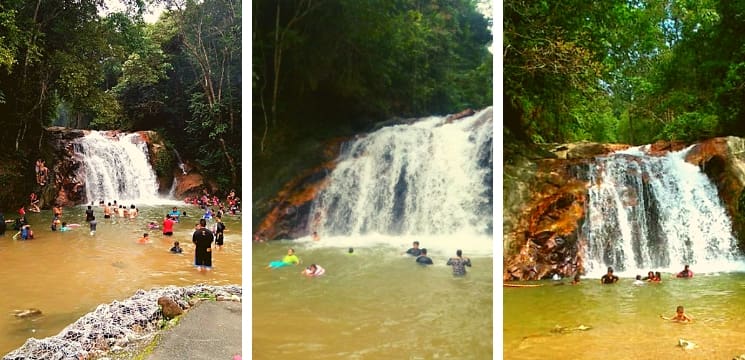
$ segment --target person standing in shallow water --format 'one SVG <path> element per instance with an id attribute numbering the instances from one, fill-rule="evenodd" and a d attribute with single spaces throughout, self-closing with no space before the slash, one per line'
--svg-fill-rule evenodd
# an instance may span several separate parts
<path id="1" fill-rule="evenodd" d="M 215 238 L 215 243 L 217 247 L 218 250 L 221 250 L 223 246 L 224 242 L 224 232 L 226 228 L 225 224 L 222 221 L 221 216 L 217 216 L 216 219 L 215 217 L 216 221 L 214 232 Z"/>
<path id="2" fill-rule="evenodd" d="M 467 272 L 466 271 L 465 266 L 471 267 L 471 262 L 469 258 L 464 258 L 462 255 L 462 250 L 458 249 L 456 252 L 456 256 L 449 259 L 446 264 L 452 266 L 454 276 L 465 276 Z"/>
<path id="3" fill-rule="evenodd" d="M 192 241 L 195 245 L 195 265 L 199 271 L 207 270 L 211 270 L 212 266 L 212 252 L 211 245 L 214 239 L 214 235 L 206 226 L 206 219 L 200 219 L 198 227 L 193 234 Z"/>

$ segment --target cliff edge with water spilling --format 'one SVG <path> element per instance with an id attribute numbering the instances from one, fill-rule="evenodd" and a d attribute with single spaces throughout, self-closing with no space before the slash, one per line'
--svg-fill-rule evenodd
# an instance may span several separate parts
<path id="1" fill-rule="evenodd" d="M 677 225 L 686 235 L 693 224 L 681 225 L 659 217 L 675 211 L 674 206 L 683 200 L 670 200 L 659 192 L 672 192 L 684 197 L 703 189 L 680 190 L 672 179 L 677 176 L 658 169 L 671 166 L 652 162 L 644 167 L 635 165 L 648 162 L 643 157 L 664 157 L 687 148 L 686 143 L 660 142 L 644 148 L 645 154 L 619 154 L 613 161 L 629 161 L 619 165 L 615 180 L 605 173 L 610 165 L 598 161 L 617 151 L 628 150 L 631 146 L 589 143 L 543 146 L 545 147 L 505 144 L 503 244 L 504 248 L 504 280 L 532 280 L 545 278 L 555 274 L 571 276 L 577 273 L 598 272 L 600 266 L 615 265 L 623 270 L 636 271 L 640 268 L 655 266 L 675 268 L 680 261 L 704 262 L 730 256 L 730 249 L 716 248 L 717 254 L 710 254 L 712 247 L 726 247 L 729 235 L 736 237 L 740 249 L 745 248 L 745 155 L 745 140 L 730 137 L 712 139 L 695 144 L 684 153 L 684 160 L 698 167 L 716 190 L 710 190 L 723 207 L 723 217 L 729 217 L 731 224 L 723 223 L 718 239 L 695 239 L 693 234 L 678 240 L 671 234 Z M 664 254 L 650 259 L 649 250 L 665 248 Z M 671 211 L 662 207 L 661 200 L 674 203 Z M 613 188 L 606 197 L 599 195 L 604 186 Z M 700 215 L 686 213 L 678 222 Z M 718 211 L 707 208 L 699 211 L 705 214 Z M 693 203 L 703 202 L 694 197 Z M 599 204 L 590 202 L 605 201 Z"/>
<path id="2" fill-rule="evenodd" d="M 199 194 L 203 188 L 213 192 L 217 186 L 201 175 L 199 167 L 185 159 L 186 164 L 179 164 L 162 136 L 154 131 L 141 131 L 130 134 L 115 131 L 103 132 L 57 127 L 51 127 L 45 129 L 37 158 L 28 158 L 4 154 L 0 170 L 0 181 L 5 189 L 0 195 L 0 209 L 6 210 L 6 219 L 22 206 L 28 206 L 29 193 L 34 192 L 39 196 L 41 209 L 48 209 L 57 204 L 68 206 L 97 201 L 104 197 L 106 201 L 114 200 L 113 196 L 126 196 L 116 192 L 106 192 L 88 191 L 99 185 L 113 186 L 117 190 L 127 187 L 124 183 L 129 182 L 136 186 L 144 183 L 152 188 L 148 190 L 152 196 L 167 195 L 173 188 L 172 195 L 178 198 Z M 92 152 L 90 144 L 83 144 L 82 140 L 93 133 L 98 134 L 102 142 L 98 149 L 100 157 L 109 155 L 108 164 L 100 163 L 93 169 L 86 169 L 86 160 L 82 153 Z M 44 160 L 48 173 L 42 185 L 35 181 L 35 163 L 38 158 Z M 124 154 L 131 151 L 114 145 L 121 139 L 126 138 L 123 142 L 139 143 L 138 147 L 132 149 L 133 154 Z M 142 162 L 130 163 L 123 160 L 125 155 L 142 156 Z M 112 174 L 124 177 L 131 176 L 130 180 L 110 179 Z M 142 170 L 145 175 L 139 175 Z"/>
<path id="3" fill-rule="evenodd" d="M 389 234 L 445 235 L 459 233 L 474 235 L 492 235 L 492 107 L 477 112 L 469 111 L 449 116 L 438 116 L 385 123 L 373 131 L 330 145 L 324 157 L 326 162 L 297 176 L 295 180 L 288 182 L 273 200 L 271 208 L 254 230 L 255 237 L 262 240 L 291 239 L 306 236 L 316 231 L 322 236 L 339 235 Z"/>

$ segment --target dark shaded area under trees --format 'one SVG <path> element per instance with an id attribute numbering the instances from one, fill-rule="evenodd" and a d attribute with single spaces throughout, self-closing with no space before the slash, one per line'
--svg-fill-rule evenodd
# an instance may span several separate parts
<path id="1" fill-rule="evenodd" d="M 240 191 L 241 143 L 241 2 L 237 0 L 174 1 L 158 0 L 126 0 L 127 10 L 101 17 L 98 10 L 105 6 L 103 0 L 8 0 L 0 3 L 0 126 L 2 130 L 0 180 L 7 179 L 11 194 L 2 194 L 0 208 L 15 207 L 16 195 L 21 204 L 32 190 L 33 180 L 18 184 L 16 170 L 23 169 L 22 179 L 33 179 L 33 159 L 44 156 L 42 128 L 53 125 L 101 130 L 157 130 L 186 158 L 194 159 L 202 169 L 224 192 L 233 187 Z M 155 3 L 166 4 L 168 9 L 156 24 L 147 24 L 141 19 L 146 6 Z"/>
<path id="2" fill-rule="evenodd" d="M 676 0 L 590 2 L 575 0 L 557 2 L 543 1 L 530 2 L 507 0 L 504 4 L 504 78 L 505 132 L 538 143 L 586 140 L 643 144 L 661 140 L 693 141 L 716 136 L 745 136 L 745 41 L 741 35 L 745 29 L 745 1 L 698 1 Z"/>
<path id="3" fill-rule="evenodd" d="M 492 104 L 492 56 L 487 47 L 491 43 L 490 20 L 477 11 L 477 2 L 469 0 L 445 1 L 398 0 L 394 1 L 318 0 L 280 1 L 259 0 L 252 2 L 252 83 L 253 89 L 252 128 L 254 223 L 266 212 L 269 199 L 293 176 L 321 161 L 323 143 L 331 138 L 348 136 L 371 129 L 375 123 L 395 117 L 412 117 L 459 112 L 465 108 L 480 109 Z"/>

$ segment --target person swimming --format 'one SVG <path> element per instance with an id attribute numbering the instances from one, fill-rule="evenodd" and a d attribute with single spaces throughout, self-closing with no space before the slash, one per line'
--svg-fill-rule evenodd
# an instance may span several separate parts
<path id="1" fill-rule="evenodd" d="M 278 268 L 291 265 L 296 265 L 300 263 L 300 259 L 295 254 L 294 248 L 289 248 L 287 255 L 285 255 L 281 261 L 273 261 L 265 268 L 270 269 Z"/>
<path id="2" fill-rule="evenodd" d="M 670 320 L 678 322 L 685 322 L 687 323 L 692 321 L 693 319 L 684 312 L 684 307 L 679 305 L 676 309 L 676 314 L 672 317 L 666 317 L 661 314 L 659 315 L 661 319 L 668 320 Z"/>
<path id="3" fill-rule="evenodd" d="M 183 250 L 180 246 L 179 242 L 175 240 L 174 245 L 170 250 L 171 253 L 179 254 L 183 252 Z"/>
<path id="4" fill-rule="evenodd" d="M 149 238 L 149 234 L 148 233 L 144 233 L 142 237 L 137 240 L 138 243 L 141 244 L 146 244 L 150 242 Z"/>
<path id="5" fill-rule="evenodd" d="M 315 264 L 312 264 L 309 266 L 301 272 L 304 275 L 308 277 L 317 277 L 322 275 L 325 274 L 325 269 L 323 268 L 319 265 Z"/>

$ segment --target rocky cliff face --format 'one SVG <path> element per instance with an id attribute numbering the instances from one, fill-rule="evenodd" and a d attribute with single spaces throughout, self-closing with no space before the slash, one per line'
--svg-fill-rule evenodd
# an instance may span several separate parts
<path id="1" fill-rule="evenodd" d="M 556 273 L 566 276 L 583 270 L 583 254 L 586 244 L 579 236 L 578 230 L 584 220 L 588 183 L 582 179 L 582 174 L 595 156 L 627 148 L 627 145 L 588 143 L 562 145 L 547 149 L 543 154 L 536 153 L 511 157 L 504 165 L 504 217 L 503 221 L 504 247 L 504 280 L 531 280 L 540 279 Z"/>
<path id="2" fill-rule="evenodd" d="M 260 223 L 254 233 L 254 240 L 261 241 L 280 239 L 291 239 L 311 235 L 308 226 L 312 202 L 318 193 L 326 186 L 328 174 L 335 168 L 336 164 L 335 160 L 338 156 L 341 149 L 341 144 L 348 139 L 344 138 L 336 138 L 326 144 L 323 153 L 324 163 L 300 174 L 295 178 L 283 186 L 279 193 L 272 199 L 269 205 L 270 210 Z"/>
<path id="3" fill-rule="evenodd" d="M 593 157 L 627 148 L 629 145 L 614 145 L 590 143 L 558 145 L 539 156 L 510 156 L 504 165 L 504 217 L 503 221 L 504 247 L 504 280 L 533 280 L 545 278 L 555 274 L 567 277 L 584 271 L 584 254 L 587 245 L 579 230 L 584 221 L 588 184 L 584 179 L 583 171 L 593 164 Z M 698 166 L 717 186 L 720 197 L 732 220 L 735 234 L 739 240 L 740 248 L 745 250 L 745 154 L 745 139 L 729 137 L 710 139 L 693 145 L 685 160 Z M 658 142 L 649 147 L 648 154 L 662 156 L 671 151 L 678 151 L 689 145 L 678 142 Z M 635 199 L 630 198 L 632 204 Z"/>

